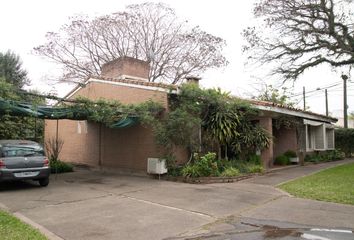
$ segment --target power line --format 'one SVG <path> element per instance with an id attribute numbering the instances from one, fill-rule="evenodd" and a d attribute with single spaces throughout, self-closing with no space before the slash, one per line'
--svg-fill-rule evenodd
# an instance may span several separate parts
<path id="1" fill-rule="evenodd" d="M 338 83 L 334 83 L 330 85 L 320 87 L 316 89 L 312 90 L 306 92 L 306 94 L 312 93 L 323 89 L 326 89 L 334 87 L 339 85 L 343 82 L 336 82 Z M 303 92 L 299 93 L 296 93 L 291 96 L 290 97 L 290 98 L 295 97 L 302 95 L 303 95 Z"/>

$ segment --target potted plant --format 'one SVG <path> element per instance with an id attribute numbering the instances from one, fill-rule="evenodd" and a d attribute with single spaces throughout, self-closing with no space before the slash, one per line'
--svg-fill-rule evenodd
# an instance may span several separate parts
<path id="1" fill-rule="evenodd" d="M 299 159 L 295 151 L 291 150 L 289 150 L 285 152 L 284 155 L 290 159 L 288 160 L 292 163 L 299 163 Z"/>

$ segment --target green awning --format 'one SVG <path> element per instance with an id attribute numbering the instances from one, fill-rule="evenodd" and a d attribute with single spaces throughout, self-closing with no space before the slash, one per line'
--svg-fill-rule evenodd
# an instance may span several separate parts
<path id="1" fill-rule="evenodd" d="M 61 107 L 43 106 L 35 106 L 28 104 L 18 103 L 18 102 L 0 99 L 0 115 L 8 114 L 12 116 L 29 117 L 34 117 L 44 119 L 57 119 L 80 120 L 88 120 L 88 115 L 85 111 L 81 111 L 70 108 Z M 139 121 L 138 117 L 128 116 L 107 127 L 114 128 L 125 128 L 136 125 Z"/>
<path id="2" fill-rule="evenodd" d="M 110 126 L 112 128 L 125 128 L 130 127 L 136 125 L 139 121 L 140 120 L 136 117 L 127 117 L 123 119 L 122 119 L 115 123 Z"/>
<path id="3" fill-rule="evenodd" d="M 7 114 L 14 116 L 25 116 L 40 117 L 43 115 L 42 114 L 35 110 L 31 108 L 31 106 L 25 104 L 21 104 L 13 101 L 8 101 L 0 99 L 0 115 Z"/>

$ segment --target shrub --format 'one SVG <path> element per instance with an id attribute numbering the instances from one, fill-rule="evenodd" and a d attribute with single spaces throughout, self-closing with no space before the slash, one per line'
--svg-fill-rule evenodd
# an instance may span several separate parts
<path id="1" fill-rule="evenodd" d="M 249 163 L 245 161 L 237 160 L 236 160 L 232 162 L 232 167 L 236 168 L 242 173 L 248 173 L 249 170 L 247 166 Z"/>
<path id="2" fill-rule="evenodd" d="M 332 157 L 333 160 L 341 160 L 345 158 L 345 153 L 337 149 L 334 150 L 330 152 L 330 153 Z"/>
<path id="3" fill-rule="evenodd" d="M 180 176 L 182 175 L 182 171 L 183 167 L 180 166 L 175 166 L 168 168 L 168 175 L 171 176 L 175 176 L 173 177 Z"/>
<path id="4" fill-rule="evenodd" d="M 326 162 L 330 161 L 341 160 L 345 158 L 345 153 L 336 149 L 336 150 L 325 152 L 320 154 L 306 155 L 305 160 L 307 162 L 311 162 L 315 163 Z"/>
<path id="5" fill-rule="evenodd" d="M 63 162 L 59 160 L 50 160 L 51 173 L 58 173 L 73 172 L 73 166 L 70 164 Z"/>
<path id="6" fill-rule="evenodd" d="M 229 167 L 225 169 L 221 174 L 222 177 L 233 177 L 238 176 L 240 175 L 240 171 L 237 169 L 233 167 Z"/>
<path id="7" fill-rule="evenodd" d="M 292 150 L 287 150 L 289 151 L 286 151 L 283 155 L 289 158 L 296 158 L 297 156 L 296 152 Z"/>
<path id="8" fill-rule="evenodd" d="M 200 160 L 196 161 L 196 163 L 195 163 L 199 168 L 199 170 L 202 176 L 216 176 L 220 175 L 218 167 L 216 160 L 216 154 L 214 153 L 207 153 L 207 154 L 201 157 Z"/>
<path id="9" fill-rule="evenodd" d="M 335 139 L 336 147 L 342 151 L 344 152 L 347 157 L 350 157 L 353 152 L 354 154 L 354 129 L 347 129 L 342 128 L 338 129 L 335 129 Z"/>
<path id="10" fill-rule="evenodd" d="M 187 165 L 181 170 L 182 176 L 187 177 L 191 177 L 195 178 L 196 177 L 200 177 L 201 175 L 200 170 L 199 172 L 199 167 L 197 165 L 189 164 Z"/>
<path id="11" fill-rule="evenodd" d="M 254 163 L 258 161 L 250 162 L 252 161 L 250 161 L 232 160 L 231 163 L 232 167 L 238 169 L 240 173 L 246 173 L 244 174 L 251 173 L 263 172 L 263 166 L 260 164 Z"/>
<path id="12" fill-rule="evenodd" d="M 263 166 L 255 164 L 252 164 L 248 165 L 248 172 L 251 173 L 262 173 L 264 170 Z"/>
<path id="13" fill-rule="evenodd" d="M 207 153 L 207 154 L 201 157 L 197 157 L 194 163 L 189 164 L 184 167 L 183 166 L 182 172 L 181 172 L 184 177 L 202 177 L 215 176 L 219 176 L 220 174 L 218 164 L 216 158 L 216 154 L 214 153 Z"/>
<path id="14" fill-rule="evenodd" d="M 276 165 L 286 165 L 290 164 L 289 158 L 288 157 L 284 155 L 279 155 L 281 156 L 276 157 L 275 162 Z"/>
<path id="15" fill-rule="evenodd" d="M 219 171 L 222 172 L 226 169 L 232 167 L 233 167 L 233 162 L 232 160 L 220 159 L 222 160 L 218 160 L 217 163 Z"/>
<path id="16" fill-rule="evenodd" d="M 253 163 L 259 165 L 261 164 L 261 157 L 258 155 L 252 155 L 248 158 L 248 162 Z"/>

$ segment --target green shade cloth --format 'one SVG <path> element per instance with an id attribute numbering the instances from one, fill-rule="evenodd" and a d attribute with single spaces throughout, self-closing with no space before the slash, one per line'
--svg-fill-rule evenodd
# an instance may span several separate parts
<path id="1" fill-rule="evenodd" d="M 140 120 L 136 117 L 127 117 L 123 119 L 122 119 L 115 123 L 110 126 L 112 128 L 125 128 L 130 127 L 136 125 L 139 121 Z"/>
<path id="2" fill-rule="evenodd" d="M 35 106 L 28 104 L 18 103 L 18 102 L 0 99 L 0 115 L 8 114 L 12 116 L 29 117 L 34 117 L 44 119 L 57 119 L 80 120 L 87 120 L 88 116 L 87 112 L 75 110 L 68 108 L 59 107 L 43 106 Z M 128 117 L 121 119 L 108 127 L 112 128 L 125 128 L 136 125 L 140 120 L 136 117 Z"/>

